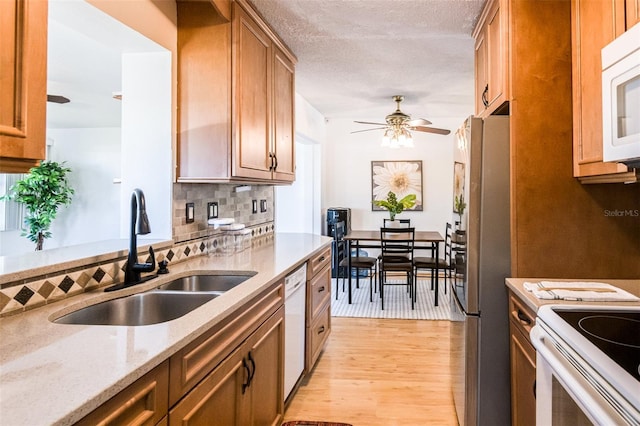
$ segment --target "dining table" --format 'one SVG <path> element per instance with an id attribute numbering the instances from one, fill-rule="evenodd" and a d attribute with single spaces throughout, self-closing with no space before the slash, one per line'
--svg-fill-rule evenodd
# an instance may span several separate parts
<path id="1" fill-rule="evenodd" d="M 359 249 L 372 248 L 377 249 L 381 249 L 381 233 L 379 229 L 377 230 L 352 230 L 343 237 L 347 244 L 348 268 L 348 303 L 352 304 L 352 286 L 351 263 L 351 248 Z M 415 250 L 423 249 L 430 250 L 433 248 L 435 259 L 439 258 L 439 249 L 440 243 L 444 242 L 444 239 L 440 233 L 436 231 L 416 231 L 414 237 Z M 438 307 L 438 274 L 439 276 L 438 262 L 436 262 L 435 277 L 436 275 L 435 286 L 434 305 Z M 423 247 L 422 244 L 428 244 Z"/>

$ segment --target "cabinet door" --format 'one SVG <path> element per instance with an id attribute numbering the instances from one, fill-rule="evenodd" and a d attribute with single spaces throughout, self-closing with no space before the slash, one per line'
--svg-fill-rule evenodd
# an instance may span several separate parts
<path id="1" fill-rule="evenodd" d="M 40 160 L 45 159 L 46 97 L 47 48 L 47 2 L 39 0 L 2 0 L 0 4 L 0 172 L 27 172 L 30 168 L 38 165 Z"/>
<path id="2" fill-rule="evenodd" d="M 262 425 L 280 425 L 284 414 L 284 307 L 282 307 L 267 321 L 259 329 L 248 343 L 247 347 L 248 351 L 247 359 L 251 361 L 252 372 L 249 388 L 251 392 L 251 421 L 243 424 Z"/>
<path id="3" fill-rule="evenodd" d="M 536 365 L 535 350 L 532 345 L 527 339 L 522 332 L 514 327 L 513 323 L 510 323 L 511 333 L 510 341 L 511 359 L 511 384 L 512 420 L 512 424 L 520 426 L 535 425 L 536 403 L 535 395 L 536 377 Z"/>
<path id="4" fill-rule="evenodd" d="M 242 416 L 245 410 L 243 403 L 243 384 L 247 383 L 250 371 L 248 365 L 240 348 L 228 357 L 197 386 L 182 399 L 169 413 L 169 426 L 221 426 L 242 425 Z"/>
<path id="5" fill-rule="evenodd" d="M 626 0 L 626 14 L 625 12 L 626 20 L 626 29 L 629 29 L 636 24 L 640 23 L 640 0 Z"/>
<path id="6" fill-rule="evenodd" d="M 486 42 L 485 31 L 481 31 L 476 38 L 475 45 L 475 91 L 476 115 L 480 116 L 488 105 L 487 92 L 488 92 L 487 69 L 487 46 Z"/>
<path id="7" fill-rule="evenodd" d="M 489 108 L 493 110 L 501 104 L 504 100 L 504 80 L 505 70 L 507 66 L 503 47 L 504 43 L 502 27 L 506 23 L 502 22 L 500 2 L 496 0 L 490 10 L 487 21 L 487 28 L 486 32 L 488 56 L 487 57 L 487 78 L 488 88 L 487 97 Z"/>
<path id="8" fill-rule="evenodd" d="M 506 2 L 502 6 L 500 0 L 494 0 L 487 3 L 481 15 L 475 34 L 475 74 L 476 86 L 475 90 L 476 102 L 476 114 L 482 117 L 492 114 L 507 100 L 507 74 L 506 37 Z"/>
<path id="9" fill-rule="evenodd" d="M 234 118 L 233 153 L 233 176 L 250 178 L 271 179 L 272 160 L 271 155 L 271 123 L 272 60 L 271 41 L 268 35 L 238 4 L 234 3 L 233 32 L 233 64 L 234 76 L 233 89 L 234 93 L 233 114 Z"/>
<path id="10" fill-rule="evenodd" d="M 626 165 L 615 163 L 604 163 L 602 157 L 602 89 L 601 74 L 602 70 L 601 49 L 624 31 L 625 27 L 624 14 L 624 0 L 603 1 L 599 0 L 572 0 L 572 58 L 573 102 L 574 176 L 579 177 L 618 173 L 627 171 Z"/>
<path id="11" fill-rule="evenodd" d="M 294 121 L 294 100 L 295 94 L 294 71 L 294 64 L 281 50 L 274 45 L 273 48 L 274 54 L 273 58 L 274 72 L 273 130 L 273 153 L 275 157 L 275 166 L 273 179 L 291 182 L 295 179 Z"/>

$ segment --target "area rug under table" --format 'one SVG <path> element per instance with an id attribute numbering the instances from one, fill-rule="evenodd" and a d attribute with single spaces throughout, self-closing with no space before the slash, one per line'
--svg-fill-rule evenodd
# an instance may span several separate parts
<path id="1" fill-rule="evenodd" d="M 444 279 L 440 280 L 439 299 L 439 306 L 434 306 L 434 292 L 430 288 L 430 283 L 429 279 L 418 281 L 417 299 L 414 310 L 411 309 L 411 300 L 406 291 L 406 287 L 401 285 L 397 286 L 385 286 L 385 309 L 381 310 L 381 300 L 378 292 L 373 294 L 373 303 L 369 299 L 369 280 L 365 278 L 360 280 L 360 288 L 355 288 L 355 278 L 352 284 L 353 303 L 348 305 L 348 293 L 342 291 L 342 279 L 339 280 L 338 300 L 335 299 L 336 293 L 336 280 L 332 278 L 332 289 L 331 316 L 338 317 L 379 318 L 402 319 L 443 320 L 450 320 L 450 302 L 449 295 L 444 293 Z"/>

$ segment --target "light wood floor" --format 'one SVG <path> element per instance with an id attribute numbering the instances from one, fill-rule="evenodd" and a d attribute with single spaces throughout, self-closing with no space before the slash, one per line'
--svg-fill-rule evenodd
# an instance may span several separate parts
<path id="1" fill-rule="evenodd" d="M 332 421 L 350 423 L 355 426 L 432 425 L 457 425 L 456 415 L 450 388 L 451 384 L 449 369 L 449 321 L 443 321 L 337 318 L 332 319 L 332 334 L 314 370 L 303 382 L 285 412 L 285 421 L 298 420 Z"/>

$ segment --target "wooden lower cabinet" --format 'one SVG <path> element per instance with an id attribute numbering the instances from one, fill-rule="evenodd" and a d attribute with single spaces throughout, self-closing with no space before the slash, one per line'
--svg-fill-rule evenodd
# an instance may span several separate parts
<path id="1" fill-rule="evenodd" d="M 284 286 L 282 279 L 266 289 L 226 318 L 95 410 L 80 421 L 79 425 L 203 425 L 245 426 L 254 425 L 279 425 L 283 418 L 284 411 Z"/>
<path id="2" fill-rule="evenodd" d="M 284 331 L 284 307 L 282 307 L 264 323 L 237 349 L 209 374 L 169 412 L 169 425 L 212 425 L 228 426 L 235 425 L 279 425 L 283 417 L 283 353 Z"/>
<path id="3" fill-rule="evenodd" d="M 510 294 L 509 298 L 510 312 L 510 357 L 511 379 L 511 393 L 512 425 L 519 426 L 536 425 L 536 352 L 528 336 L 535 319 L 535 313 L 524 305 L 515 295 Z"/>
<path id="4" fill-rule="evenodd" d="M 331 247 L 328 248 L 309 260 L 307 268 L 307 291 L 306 324 L 305 365 L 305 370 L 307 373 L 311 371 L 316 363 L 329 336 L 331 331 L 331 316 L 330 312 L 331 298 Z"/>
<path id="5" fill-rule="evenodd" d="M 163 423 L 168 410 L 169 362 L 165 361 L 122 391 L 77 423 L 77 425 L 138 425 L 151 426 Z"/>

